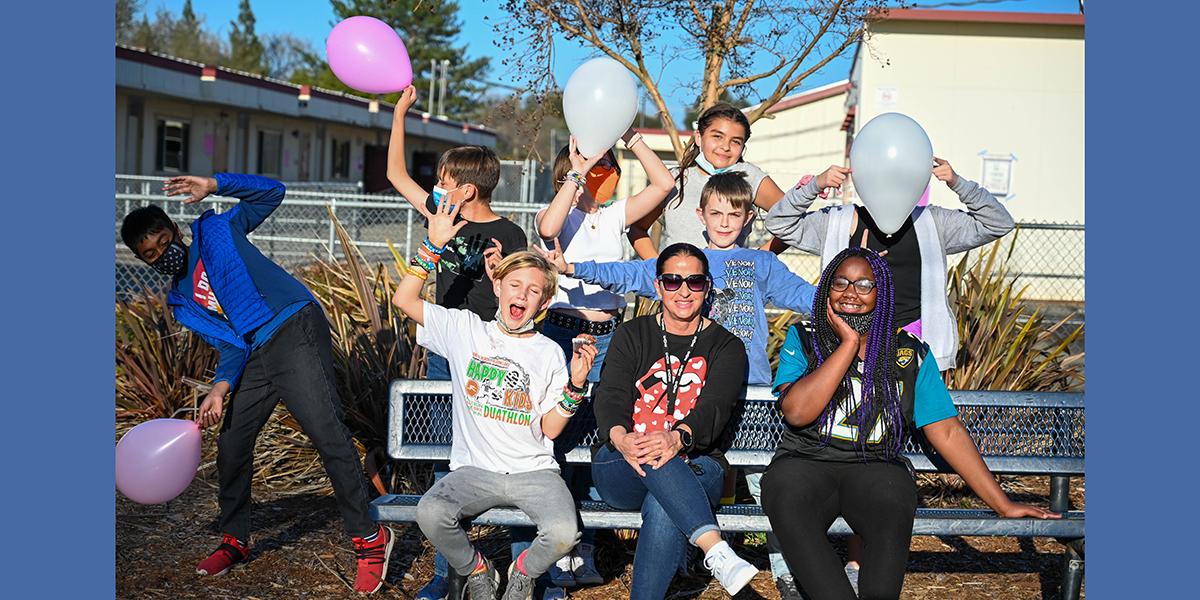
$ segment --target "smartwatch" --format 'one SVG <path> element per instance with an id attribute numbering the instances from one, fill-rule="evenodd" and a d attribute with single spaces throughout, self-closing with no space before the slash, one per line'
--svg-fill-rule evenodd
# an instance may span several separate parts
<path id="1" fill-rule="evenodd" d="M 683 451 L 687 452 L 691 450 L 694 444 L 693 436 L 687 429 L 676 427 L 671 430 L 678 432 L 680 437 L 680 441 L 683 447 Z"/>

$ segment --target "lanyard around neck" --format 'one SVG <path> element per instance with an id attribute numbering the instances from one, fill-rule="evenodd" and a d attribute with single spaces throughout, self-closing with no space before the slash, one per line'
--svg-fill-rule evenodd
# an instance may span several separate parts
<path id="1" fill-rule="evenodd" d="M 668 399 L 667 414 L 673 416 L 676 403 L 677 393 L 685 368 L 691 356 L 700 331 L 703 325 L 703 316 L 698 321 L 697 328 L 693 334 L 686 353 L 679 365 L 677 373 L 671 363 L 664 317 L 660 316 L 661 334 L 664 356 L 664 367 L 666 375 L 666 395 Z"/>

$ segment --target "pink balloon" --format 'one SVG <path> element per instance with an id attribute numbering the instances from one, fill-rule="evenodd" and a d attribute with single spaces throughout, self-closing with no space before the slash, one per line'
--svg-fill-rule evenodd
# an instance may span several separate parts
<path id="1" fill-rule="evenodd" d="M 347 86 L 366 93 L 381 94 L 401 91 L 411 84 L 413 75 L 409 56 L 403 42 L 391 26 L 380 20 L 365 16 L 355 16 L 343 20 L 334 27 L 326 41 L 327 60 L 334 74 Z"/>
<path id="2" fill-rule="evenodd" d="M 136 426 L 121 437 L 116 448 L 116 485 L 120 492 L 133 501 L 143 504 L 155 504 L 169 501 L 177 497 L 189 486 L 195 475 L 201 459 L 201 432 L 195 421 L 163 418 L 147 421 Z"/>

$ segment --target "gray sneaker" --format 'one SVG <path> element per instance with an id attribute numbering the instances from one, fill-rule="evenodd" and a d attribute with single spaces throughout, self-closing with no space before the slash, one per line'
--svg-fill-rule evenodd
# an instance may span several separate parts
<path id="1" fill-rule="evenodd" d="M 534 589 L 535 581 L 515 568 L 515 563 L 510 565 L 508 572 L 508 583 L 503 596 L 503 600 L 531 600 Z"/>
<path id="2" fill-rule="evenodd" d="M 490 561 L 484 558 L 484 562 L 486 566 L 485 571 L 468 576 L 466 583 L 466 596 L 468 600 L 496 600 L 496 594 L 499 587 L 499 574 Z"/>

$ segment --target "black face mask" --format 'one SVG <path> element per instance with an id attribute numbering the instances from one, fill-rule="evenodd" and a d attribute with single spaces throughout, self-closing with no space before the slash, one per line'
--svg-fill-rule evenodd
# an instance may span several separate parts
<path id="1" fill-rule="evenodd" d="M 874 311 L 858 314 L 851 314 L 835 311 L 835 313 L 859 334 L 865 334 L 870 328 Z"/>
<path id="2" fill-rule="evenodd" d="M 150 266 L 162 274 L 174 277 L 181 274 L 186 270 L 187 262 L 187 248 L 177 241 L 172 241 L 163 252 Z"/>

